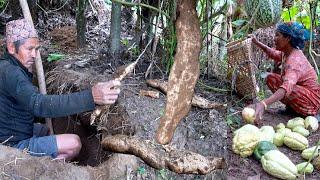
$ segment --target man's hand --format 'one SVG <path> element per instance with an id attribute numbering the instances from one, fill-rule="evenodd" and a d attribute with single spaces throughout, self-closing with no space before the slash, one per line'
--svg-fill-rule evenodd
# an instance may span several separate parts
<path id="1" fill-rule="evenodd" d="M 120 92 L 119 86 L 121 85 L 120 81 L 114 80 L 111 81 L 98 83 L 92 87 L 92 92 L 93 98 L 95 103 L 99 105 L 106 105 L 115 103 L 115 102 L 117 99 Z"/>

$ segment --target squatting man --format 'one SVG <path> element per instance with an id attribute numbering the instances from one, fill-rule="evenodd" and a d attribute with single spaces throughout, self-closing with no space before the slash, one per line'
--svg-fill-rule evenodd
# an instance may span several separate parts
<path id="1" fill-rule="evenodd" d="M 113 104 L 117 99 L 120 92 L 120 82 L 115 80 L 107 82 L 99 82 L 90 89 L 65 95 L 46 95 L 40 94 L 37 88 L 32 83 L 32 67 L 39 52 L 40 45 L 36 30 L 24 19 L 11 21 L 6 24 L 6 44 L 7 50 L 0 60 L 0 143 L 19 149 L 27 149 L 31 155 L 40 156 L 50 156 L 53 158 L 63 158 L 67 160 L 71 160 L 79 154 L 82 145 L 78 135 L 72 134 L 46 135 L 48 134 L 44 126 L 34 123 L 34 117 L 46 117 L 50 118 L 66 116 L 87 111 L 95 110 L 95 104 L 102 105 Z"/>

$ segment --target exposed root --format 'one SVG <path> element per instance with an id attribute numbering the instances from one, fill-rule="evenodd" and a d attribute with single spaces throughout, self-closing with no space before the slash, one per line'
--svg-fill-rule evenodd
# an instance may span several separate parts
<path id="1" fill-rule="evenodd" d="M 152 91 L 140 90 L 140 91 L 139 95 L 142 96 L 148 96 L 149 97 L 158 99 L 159 97 L 159 91 Z"/>
<path id="2" fill-rule="evenodd" d="M 139 157 L 149 165 L 154 168 L 158 169 L 167 168 L 174 172 L 178 173 L 189 174 L 207 174 L 211 172 L 216 169 L 222 169 L 226 167 L 225 162 L 223 158 L 217 158 L 205 157 L 199 154 L 189 151 L 183 150 L 177 150 L 169 146 L 164 146 L 157 144 L 153 143 L 150 141 L 124 135 L 116 135 L 114 136 L 109 136 L 105 137 L 101 143 L 104 149 L 115 152 L 121 153 L 132 154 Z"/>
<path id="3" fill-rule="evenodd" d="M 47 80 L 48 92 L 54 92 L 58 94 L 62 94 L 74 92 L 81 90 L 81 86 L 84 84 L 82 83 L 89 80 L 90 78 L 89 74 L 81 73 L 76 71 L 70 70 L 62 69 L 59 66 L 47 73 Z M 86 86 L 90 84 L 88 82 L 88 84 Z"/>
<path id="4" fill-rule="evenodd" d="M 226 108 L 227 104 L 224 104 L 210 101 L 197 95 L 194 95 L 191 102 L 192 106 L 199 107 L 205 109 Z M 145 82 L 150 86 L 159 89 L 164 93 L 166 94 L 167 92 L 167 82 L 166 82 L 162 80 L 154 79 L 150 79 Z"/>
<path id="5" fill-rule="evenodd" d="M 110 107 L 110 105 L 107 105 L 103 106 L 99 106 L 95 109 L 90 118 L 90 125 L 93 125 L 98 118 L 98 130 L 99 128 L 99 127 L 103 127 L 104 123 L 105 125 L 107 120 L 107 115 L 109 111 Z M 130 64 L 129 65 L 120 67 L 114 75 L 114 80 L 118 80 L 119 81 L 123 80 L 128 74 L 132 72 L 138 62 L 139 58 L 137 60 Z"/>

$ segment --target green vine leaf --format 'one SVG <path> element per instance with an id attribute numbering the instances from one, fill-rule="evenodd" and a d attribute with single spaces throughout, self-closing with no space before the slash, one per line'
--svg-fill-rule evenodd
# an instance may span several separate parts
<path id="1" fill-rule="evenodd" d="M 240 20 L 236 20 L 232 22 L 232 25 L 236 27 L 240 27 L 249 21 L 242 19 L 238 19 Z"/>
<path id="2" fill-rule="evenodd" d="M 49 62 L 61 60 L 63 58 L 64 58 L 65 55 L 56 53 L 51 53 L 53 54 L 49 54 L 47 60 Z"/>

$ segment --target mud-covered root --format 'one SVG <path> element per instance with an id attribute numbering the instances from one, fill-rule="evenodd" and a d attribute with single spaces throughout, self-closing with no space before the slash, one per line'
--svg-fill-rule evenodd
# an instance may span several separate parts
<path id="1" fill-rule="evenodd" d="M 139 96 L 140 95 L 141 96 L 145 96 L 157 99 L 160 97 L 159 91 L 154 91 L 140 90 Z"/>
<path id="2" fill-rule="evenodd" d="M 150 142 L 141 140 L 136 138 L 124 135 L 116 135 L 114 136 L 106 136 L 101 143 L 103 148 L 110 151 L 121 153 L 132 154 L 139 157 L 144 161 L 150 166 L 154 168 L 159 169 L 165 168 L 165 163 L 166 155 L 163 149 L 162 151 L 160 145 L 158 148 Z"/>
<path id="3" fill-rule="evenodd" d="M 133 154 L 134 155 L 141 158 L 145 163 L 154 168 L 158 169 L 167 168 L 174 172 L 184 174 L 207 174 L 211 172 L 216 169 L 221 169 L 225 168 L 225 162 L 223 158 L 217 158 L 205 157 L 199 154 L 189 151 L 185 151 L 177 150 L 170 148 L 163 149 L 163 145 L 155 144 L 150 141 L 124 135 L 117 135 L 113 136 L 106 136 L 101 143 L 103 148 L 107 150 L 119 153 Z"/>
<path id="4" fill-rule="evenodd" d="M 197 107 L 205 109 L 213 109 L 217 108 L 219 109 L 226 108 L 227 104 L 219 103 L 211 101 L 208 100 L 198 95 L 194 95 L 191 102 L 191 105 Z M 156 79 L 150 79 L 145 82 L 150 86 L 154 88 L 159 89 L 164 93 L 166 94 L 167 92 L 167 82 L 162 80 Z"/>
<path id="5" fill-rule="evenodd" d="M 103 106 L 98 106 L 92 113 L 90 119 L 90 125 L 92 125 L 97 122 L 97 119 L 99 119 L 98 125 L 98 129 L 102 127 L 103 127 L 104 124 L 106 124 L 107 118 L 107 113 L 109 113 L 110 105 L 105 105 Z M 137 64 L 139 60 L 138 58 L 137 60 L 130 64 L 125 66 L 120 67 L 113 75 L 113 79 L 116 80 L 121 81 L 130 73 L 131 73 Z"/>
<path id="6" fill-rule="evenodd" d="M 184 174 L 207 174 L 216 169 L 222 169 L 226 166 L 223 158 L 208 158 L 196 153 L 188 151 L 173 151 L 169 153 L 170 157 L 166 164 L 167 164 L 168 168 L 173 171 L 177 173 Z"/>
<path id="7" fill-rule="evenodd" d="M 97 124 L 97 128 L 98 130 L 103 129 L 103 127 L 107 124 L 107 120 L 108 114 L 110 110 L 111 105 L 105 105 L 103 106 L 97 106 L 96 108 L 92 113 L 90 117 L 90 125 L 92 125 Z"/>

